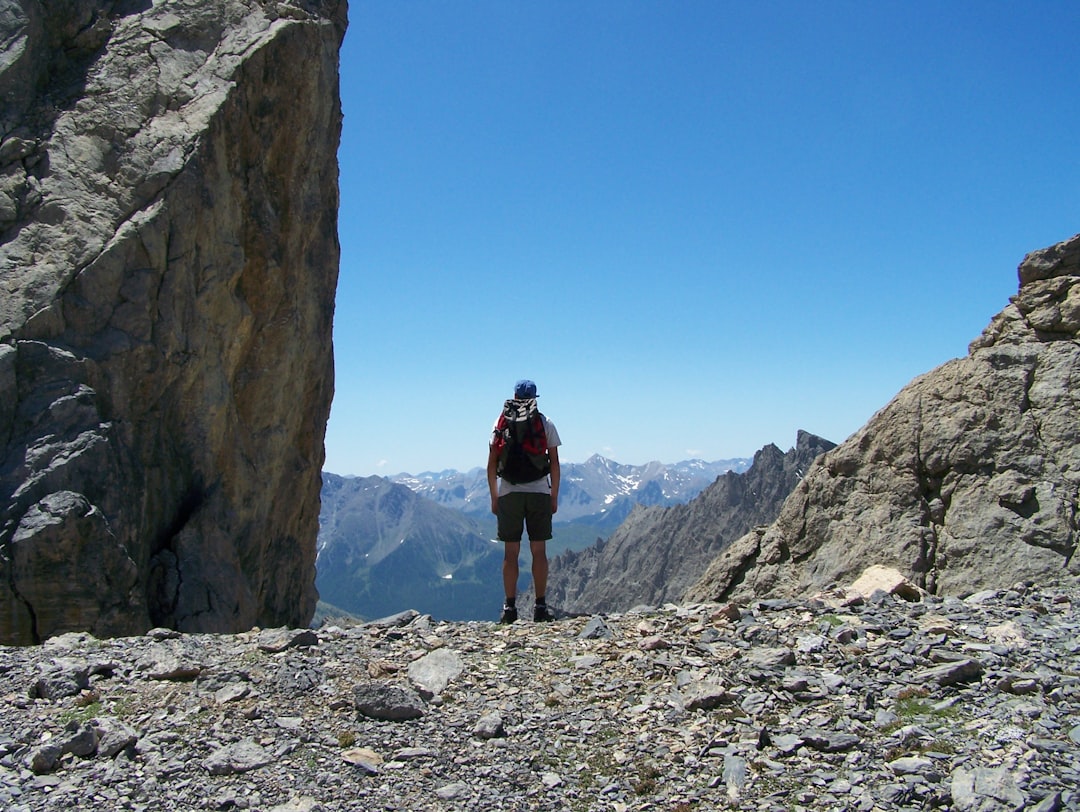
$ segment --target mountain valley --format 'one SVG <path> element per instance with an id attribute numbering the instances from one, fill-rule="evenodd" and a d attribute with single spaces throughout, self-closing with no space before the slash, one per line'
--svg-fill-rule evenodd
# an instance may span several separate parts
<path id="1" fill-rule="evenodd" d="M 368 620 L 414 608 L 441 619 L 469 620 L 489 618 L 502 601 L 501 573 L 502 547 L 494 541 L 495 527 L 483 468 L 463 473 L 455 471 L 383 477 L 343 477 L 324 472 L 316 576 L 321 603 Z M 639 466 L 621 464 L 596 455 L 582 464 L 565 463 L 554 539 L 549 544 L 549 557 L 589 547 L 614 530 L 637 506 L 675 506 L 693 498 L 721 476 L 738 476 L 750 463 L 743 458 L 711 462 L 692 460 L 669 465 L 655 462 Z M 522 592 L 528 587 L 527 561 L 523 561 Z"/>

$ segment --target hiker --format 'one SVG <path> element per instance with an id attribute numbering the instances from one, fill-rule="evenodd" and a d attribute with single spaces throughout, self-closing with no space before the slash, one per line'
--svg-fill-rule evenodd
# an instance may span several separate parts
<path id="1" fill-rule="evenodd" d="M 558 450 L 560 439 L 554 423 L 538 411 L 536 384 L 530 380 L 520 380 L 515 385 L 513 399 L 507 400 L 493 430 L 489 446 L 487 473 L 492 513 L 498 517 L 498 539 L 504 542 L 503 580 L 506 599 L 499 623 L 514 623 L 517 619 L 516 597 L 520 548 L 523 530 L 527 530 L 532 561 L 531 566 L 535 596 L 534 621 L 543 622 L 555 619 L 546 606 L 547 564 L 546 541 L 552 537 L 552 515 L 557 512 L 560 477 Z"/>

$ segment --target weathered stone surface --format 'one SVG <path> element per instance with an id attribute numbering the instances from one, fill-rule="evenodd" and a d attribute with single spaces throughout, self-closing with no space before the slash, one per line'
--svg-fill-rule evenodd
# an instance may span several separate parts
<path id="1" fill-rule="evenodd" d="M 264 649 L 259 633 L 184 634 L 169 640 L 207 666 L 198 680 L 162 682 L 135 665 L 160 643 L 147 636 L 101 640 L 69 634 L 40 646 L 0 648 L 0 808 L 7 812 L 135 807 L 150 810 L 487 810 L 561 812 L 568 809 L 655 810 L 960 810 L 1075 810 L 1080 808 L 1080 595 L 1075 586 L 1044 589 L 1021 584 L 971 600 L 927 595 L 918 603 L 888 595 L 851 605 L 841 614 L 813 599 L 747 602 L 739 618 L 729 618 L 710 603 L 607 615 L 607 637 L 582 636 L 589 618 L 563 618 L 552 623 L 436 622 L 423 616 L 404 626 L 349 625 L 317 629 L 318 645 L 275 653 Z M 425 653 L 454 650 L 465 666 L 442 697 L 411 719 L 360 716 L 354 699 L 364 696 L 389 709 L 408 667 Z M 71 662 L 114 662 L 110 673 L 92 676 L 90 691 L 44 699 L 25 695 L 56 656 Z M 944 661 L 978 660 L 982 674 L 956 683 L 922 678 L 919 673 Z M 296 692 L 282 675 L 301 660 L 326 675 L 318 689 Z M 988 630 L 1010 623 L 1036 646 L 1007 648 L 992 644 Z M 239 680 L 250 687 L 248 697 L 218 706 L 214 692 Z M 638 647 L 644 625 L 671 645 L 652 652 Z M 1002 693 L 1002 682 L 1035 681 L 1030 694 Z M 375 660 L 392 675 L 372 682 L 366 672 Z M 951 622 L 923 624 L 930 614 Z"/>
<path id="2" fill-rule="evenodd" d="M 259 637 L 259 645 L 265 651 L 272 653 L 279 653 L 290 648 L 318 645 L 318 639 L 314 632 L 309 629 L 294 629 L 282 628 L 263 630 Z"/>
<path id="3" fill-rule="evenodd" d="M 337 240 L 338 52 L 345 25 L 345 0 L 120 2 L 89 0 L 45 3 L 17 0 L 0 8 L 0 241 L 0 642 L 29 643 L 75 628 L 102 636 L 137 633 L 154 625 L 208 631 L 305 624 L 315 611 L 314 562 L 324 431 L 333 389 L 331 329 L 339 250 Z"/>
<path id="4" fill-rule="evenodd" d="M 584 551 L 564 553 L 551 561 L 547 595 L 548 604 L 563 612 L 584 613 L 624 611 L 638 604 L 658 605 L 679 599 L 696 582 L 716 555 L 752 527 L 773 521 L 785 499 L 817 456 L 834 447 L 833 443 L 800 430 L 795 447 L 785 453 L 772 444 L 756 453 L 751 469 L 742 474 L 730 472 L 719 478 L 688 504 L 669 507 L 636 508 L 610 538 Z"/>
<path id="5" fill-rule="evenodd" d="M 354 688 L 354 700 L 357 709 L 363 716 L 379 720 L 398 721 L 418 718 L 424 714 L 424 702 L 411 688 L 399 685 L 380 683 L 365 683 Z"/>
<path id="6" fill-rule="evenodd" d="M 500 714 L 496 712 L 492 712 L 484 715 L 479 719 L 473 729 L 473 735 L 481 739 L 491 739 L 505 736 L 504 720 Z"/>
<path id="7" fill-rule="evenodd" d="M 227 775 L 245 772 L 261 768 L 272 762 L 272 756 L 256 742 L 250 739 L 245 739 L 220 749 L 205 759 L 203 763 L 204 768 L 212 775 Z"/>
<path id="8" fill-rule="evenodd" d="M 690 599 L 722 599 L 769 595 L 805 595 L 852 581 L 873 563 L 894 568 L 921 588 L 937 594 L 965 594 L 1022 580 L 1048 581 L 1080 572 L 1076 550 L 1080 485 L 1080 414 L 1077 379 L 1080 369 L 1080 241 L 1080 236 L 1027 256 L 1019 267 L 1020 291 L 971 346 L 968 354 L 915 379 L 845 443 L 821 457 L 786 501 L 773 525 L 749 532 L 721 553 L 686 597 Z"/>
<path id="9" fill-rule="evenodd" d="M 1015 810 L 1024 808 L 1025 802 L 1024 794 L 1019 790 L 1013 777 L 1007 769 L 978 767 L 974 769 L 959 768 L 952 774 L 951 791 L 955 807 L 960 812 L 993 812 L 997 810 Z"/>
<path id="10" fill-rule="evenodd" d="M 450 683 L 463 672 L 464 665 L 460 656 L 452 650 L 441 648 L 428 653 L 409 665 L 407 676 L 425 698 L 441 695 Z"/>
<path id="11" fill-rule="evenodd" d="M 868 598 L 878 591 L 896 595 L 905 599 L 917 601 L 921 596 L 918 588 L 905 578 L 895 569 L 878 565 L 872 565 L 865 570 L 847 590 L 850 596 Z"/>
<path id="12" fill-rule="evenodd" d="M 360 768 L 366 772 L 373 775 L 378 774 L 383 765 L 384 761 L 380 755 L 369 748 L 355 748 L 342 753 L 343 760 L 352 765 Z"/>

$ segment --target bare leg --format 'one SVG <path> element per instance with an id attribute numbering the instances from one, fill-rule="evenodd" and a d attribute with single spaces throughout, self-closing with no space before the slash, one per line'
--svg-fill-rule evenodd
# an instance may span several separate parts
<path id="1" fill-rule="evenodd" d="M 516 598 L 517 584 L 519 573 L 519 564 L 520 542 L 504 542 L 504 558 L 502 567 L 504 588 L 504 593 L 507 598 Z"/>
<path id="2" fill-rule="evenodd" d="M 545 598 L 548 575 L 548 561 L 546 553 L 546 541 L 530 541 L 530 550 L 532 558 L 532 573 L 535 595 L 539 598 Z"/>

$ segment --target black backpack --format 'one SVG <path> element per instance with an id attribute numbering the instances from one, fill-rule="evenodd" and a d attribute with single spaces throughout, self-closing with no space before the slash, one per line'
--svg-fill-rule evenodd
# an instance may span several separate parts
<path id="1" fill-rule="evenodd" d="M 535 399 L 520 400 L 512 399 L 506 401 L 495 428 L 495 446 L 499 453 L 497 475 L 512 484 L 521 484 L 538 480 L 550 473 L 550 462 L 547 452 L 547 439 L 543 415 L 538 411 Z"/>

